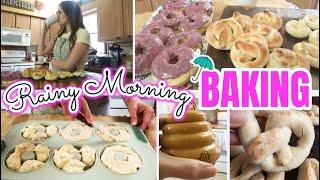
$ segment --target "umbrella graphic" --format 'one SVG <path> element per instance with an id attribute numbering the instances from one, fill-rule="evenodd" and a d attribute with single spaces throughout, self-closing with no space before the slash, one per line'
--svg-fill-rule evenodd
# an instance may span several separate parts
<path id="1" fill-rule="evenodd" d="M 195 76 L 193 76 L 190 78 L 191 82 L 195 83 L 199 81 L 198 80 L 200 74 L 203 69 L 207 69 L 212 70 L 214 69 L 214 63 L 212 59 L 209 56 L 205 55 L 200 55 L 200 50 L 197 50 L 195 56 L 191 62 L 194 66 L 198 66 L 199 68 Z"/>

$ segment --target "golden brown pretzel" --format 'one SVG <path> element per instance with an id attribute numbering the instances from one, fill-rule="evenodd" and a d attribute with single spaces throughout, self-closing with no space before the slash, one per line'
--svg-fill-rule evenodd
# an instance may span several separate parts
<path id="1" fill-rule="evenodd" d="M 269 11 L 262 11 L 264 12 L 260 12 L 254 15 L 253 18 L 254 23 L 264 24 L 265 25 L 270 26 L 278 30 L 281 28 L 282 24 L 282 18 L 277 14 L 273 12 Z"/>
<path id="2" fill-rule="evenodd" d="M 267 111 L 262 113 L 267 119 L 264 132 L 260 133 L 260 128 L 254 115 L 258 115 L 258 112 L 249 112 L 247 116 L 248 121 L 243 126 L 239 128 L 239 138 L 252 162 L 261 166 L 264 171 L 269 172 L 274 172 L 287 171 L 296 168 L 306 159 L 310 152 L 315 136 L 314 129 L 311 121 L 308 121 L 309 117 L 303 112 L 292 110 L 286 111 Z M 290 146 L 289 144 L 291 133 L 295 134 L 298 138 L 297 146 Z"/>
<path id="3" fill-rule="evenodd" d="M 269 57 L 268 43 L 266 39 L 262 36 L 256 33 L 246 33 L 237 39 L 231 49 L 230 53 L 230 57 L 235 67 L 240 68 L 261 68 L 265 66 L 267 64 Z"/>
<path id="4" fill-rule="evenodd" d="M 217 49 L 224 50 L 230 50 L 233 44 L 236 39 L 237 38 L 243 34 L 243 31 L 241 26 L 236 20 L 232 18 L 227 18 L 229 19 L 223 19 L 215 22 L 209 26 L 206 32 L 206 39 L 210 45 Z"/>
<path id="5" fill-rule="evenodd" d="M 263 174 L 263 172 L 260 166 L 258 165 L 252 164 L 248 155 L 244 153 L 243 153 L 232 160 L 230 166 L 231 167 L 230 172 L 230 176 L 232 180 L 249 180 L 247 179 L 253 180 L 257 180 L 259 179 L 264 180 L 265 178 Z M 268 172 L 267 175 L 266 179 L 271 180 L 283 180 L 284 178 L 285 172 Z"/>
<path id="6" fill-rule="evenodd" d="M 233 18 L 240 24 L 242 28 L 244 33 L 249 33 L 250 31 L 250 27 L 252 26 L 253 22 L 252 18 L 246 15 L 241 14 L 241 13 L 237 11 L 233 13 Z"/>
<path id="7" fill-rule="evenodd" d="M 302 164 L 299 168 L 299 172 L 298 175 L 297 180 L 319 180 L 319 161 L 317 159 L 311 158 L 307 158 Z"/>
<path id="8" fill-rule="evenodd" d="M 275 48 L 277 48 L 281 46 L 283 42 L 283 39 L 279 31 L 278 31 L 270 26 L 268 26 L 261 24 L 253 24 L 250 28 L 250 32 L 253 33 L 257 33 L 263 36 L 267 39 L 268 43 L 268 46 L 270 51 Z"/>
<path id="9" fill-rule="evenodd" d="M 308 59 L 303 55 L 295 52 L 291 50 L 282 48 L 275 48 L 271 54 L 270 53 L 269 61 L 267 65 L 267 68 L 288 68 L 292 69 L 299 68 L 304 68 L 308 70 L 310 69 L 310 63 Z"/>

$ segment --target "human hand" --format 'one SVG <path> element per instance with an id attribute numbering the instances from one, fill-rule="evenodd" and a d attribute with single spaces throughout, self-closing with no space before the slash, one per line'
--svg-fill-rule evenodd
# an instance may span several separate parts
<path id="1" fill-rule="evenodd" d="M 136 98 L 132 98 L 132 99 L 127 100 L 127 107 L 131 117 L 131 125 L 137 125 L 141 124 L 140 127 L 143 130 L 145 130 L 148 126 L 150 122 L 155 116 L 155 115 L 154 111 L 152 107 L 148 105 Z M 140 120 L 142 117 L 142 122 L 139 122 L 139 118 Z"/>
<path id="2" fill-rule="evenodd" d="M 191 159 L 177 157 L 171 156 L 167 154 L 160 151 L 159 154 L 159 169 L 160 179 L 162 179 L 168 177 L 174 177 L 186 179 L 202 179 L 211 177 L 215 176 L 216 172 L 214 165 L 202 161 Z"/>
<path id="3" fill-rule="evenodd" d="M 148 126 L 149 127 L 145 129 L 144 133 L 149 141 L 153 149 L 156 150 L 157 145 L 157 141 L 158 135 L 157 137 L 156 121 L 155 116 L 150 122 Z"/>

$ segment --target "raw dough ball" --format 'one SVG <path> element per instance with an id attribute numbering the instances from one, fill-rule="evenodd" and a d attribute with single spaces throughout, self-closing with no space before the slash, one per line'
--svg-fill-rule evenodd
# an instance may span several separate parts
<path id="1" fill-rule="evenodd" d="M 112 124 L 108 124 L 106 125 L 102 125 L 98 127 L 98 129 L 97 134 L 107 141 L 111 142 L 126 141 L 130 139 L 130 133 L 123 127 L 119 125 Z"/>
<path id="2" fill-rule="evenodd" d="M 6 164 L 8 168 L 14 171 L 18 170 L 20 168 L 21 164 L 21 158 L 19 153 L 17 152 L 13 152 L 15 153 L 10 154 L 6 161 Z"/>
<path id="3" fill-rule="evenodd" d="M 55 151 L 53 158 L 54 162 L 57 167 L 61 169 L 63 166 L 64 165 L 70 160 L 73 158 L 73 154 L 70 154 L 64 151 L 56 150 Z"/>
<path id="4" fill-rule="evenodd" d="M 31 143 L 27 142 L 23 142 L 25 143 L 22 143 L 18 145 L 16 145 L 15 150 L 15 152 L 17 152 L 21 154 L 22 154 L 29 151 L 33 151 L 33 150 L 35 147 L 35 145 Z"/>
<path id="5" fill-rule="evenodd" d="M 34 149 L 36 155 L 36 159 L 40 161 L 45 162 L 48 160 L 50 153 L 50 149 L 48 147 L 41 144 L 38 144 Z"/>
<path id="6" fill-rule="evenodd" d="M 76 159 L 72 159 L 70 160 L 63 165 L 62 170 L 63 170 L 69 173 L 79 173 L 83 172 L 85 167 L 87 167 L 85 166 L 87 165 L 82 162 Z"/>
<path id="7" fill-rule="evenodd" d="M 28 160 L 24 162 L 18 170 L 18 172 L 30 172 L 38 169 L 44 165 L 44 163 L 40 161 L 36 160 Z"/>
<path id="8" fill-rule="evenodd" d="M 78 148 L 77 150 L 73 145 L 69 144 L 65 145 L 64 145 L 58 150 L 60 151 L 64 151 L 70 154 L 74 154 L 72 153 L 78 152 Z"/>
<path id="9" fill-rule="evenodd" d="M 95 153 L 96 153 L 95 149 L 92 148 L 88 146 L 85 146 L 81 148 L 80 151 L 82 156 L 82 160 L 86 165 L 90 167 L 91 166 L 94 164 L 95 160 Z"/>
<path id="10" fill-rule="evenodd" d="M 125 146 L 119 145 L 112 145 L 114 146 L 110 146 L 106 147 L 101 157 L 101 160 L 104 165 L 106 165 L 107 168 L 112 170 L 120 174 L 128 174 L 137 172 L 142 165 L 142 162 L 139 156 L 130 148 Z"/>
<path id="11" fill-rule="evenodd" d="M 50 127 L 45 127 L 45 126 L 38 123 L 33 123 L 22 129 L 22 136 L 27 139 L 35 141 L 38 141 L 43 140 L 49 138 L 54 135 L 57 131 L 57 128 L 53 125 L 48 126 Z"/>
<path id="12" fill-rule="evenodd" d="M 74 122 L 72 123 L 61 130 L 60 129 L 61 136 L 65 139 L 69 141 L 81 141 L 89 139 L 93 134 L 92 129 L 92 128 L 88 126 L 83 123 Z"/>
<path id="13" fill-rule="evenodd" d="M 46 128 L 46 132 L 48 137 L 51 137 L 56 134 L 57 130 L 57 127 L 55 125 L 51 125 Z"/>

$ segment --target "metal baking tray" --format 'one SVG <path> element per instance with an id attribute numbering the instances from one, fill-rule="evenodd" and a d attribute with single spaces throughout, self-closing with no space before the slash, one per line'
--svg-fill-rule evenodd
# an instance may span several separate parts
<path id="1" fill-rule="evenodd" d="M 318 10 L 304 9 L 299 9 L 277 8 L 251 7 L 237 6 L 227 6 L 223 11 L 222 15 L 220 19 L 230 18 L 233 14 L 233 12 L 238 11 L 242 14 L 252 17 L 257 13 L 266 10 L 274 12 L 281 16 L 283 23 L 281 28 L 279 31 L 283 37 L 283 41 L 282 48 L 292 49 L 294 44 L 303 41 L 308 41 L 308 38 L 302 39 L 295 38 L 288 34 L 285 29 L 285 25 L 288 21 L 301 19 L 307 14 L 318 13 Z M 216 49 L 209 45 L 208 49 L 206 54 L 210 56 L 215 62 L 215 66 L 219 71 L 223 68 L 234 68 L 234 67 L 230 58 L 230 50 L 220 50 Z M 312 78 L 312 90 L 319 90 L 319 69 L 311 67 L 310 71 Z"/>
<path id="2" fill-rule="evenodd" d="M 70 123 L 70 121 L 52 120 L 49 121 L 45 120 L 34 120 L 20 123 L 13 126 L 5 137 L 6 146 L 1 154 L 1 180 L 40 180 L 44 179 L 49 180 L 63 179 L 74 180 L 103 179 L 115 179 L 119 180 L 138 179 L 145 179 L 147 180 L 156 179 L 156 154 L 149 143 L 146 137 L 140 128 L 132 126 L 128 123 L 122 122 L 105 121 L 93 122 L 94 126 L 97 127 L 100 125 L 111 124 L 118 124 L 127 129 L 130 134 L 130 140 L 123 142 L 109 143 L 102 139 L 95 132 L 91 138 L 87 140 L 77 142 L 67 141 L 60 135 L 59 130 Z M 43 167 L 34 171 L 26 173 L 15 172 L 7 168 L 5 164 L 5 160 L 9 152 L 15 148 L 15 146 L 23 142 L 30 142 L 36 144 L 43 144 L 49 147 L 52 151 L 48 160 Z M 53 151 L 66 144 L 71 144 L 75 146 L 82 146 L 87 145 L 96 149 L 96 160 L 93 166 L 82 173 L 72 174 L 64 172 L 55 166 L 53 162 Z M 127 146 L 133 149 L 140 157 L 142 161 L 142 166 L 136 173 L 125 175 L 118 174 L 106 168 L 102 163 L 100 157 L 104 147 L 113 144 L 119 144 Z M 39 123 L 45 125 L 50 125 L 54 124 L 58 129 L 58 132 L 50 138 L 40 141 L 34 141 L 28 140 L 22 137 L 21 133 L 21 129 L 32 123 Z M 95 127 L 94 131 L 96 131 Z"/>

